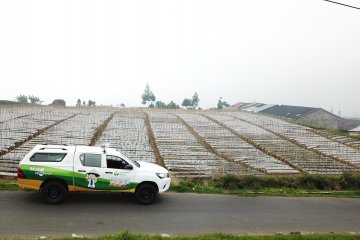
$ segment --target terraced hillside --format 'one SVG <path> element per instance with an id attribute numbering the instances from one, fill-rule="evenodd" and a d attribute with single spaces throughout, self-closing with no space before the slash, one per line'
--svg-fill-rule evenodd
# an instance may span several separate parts
<path id="1" fill-rule="evenodd" d="M 332 135 L 305 127 L 267 116 L 237 111 L 212 111 L 166 110 L 111 108 L 74 108 L 36 107 L 0 106 L 0 175 L 6 175 L 15 176 L 18 163 L 31 148 L 38 144 L 99 145 L 104 142 L 121 151 L 132 159 L 156 163 L 167 167 L 173 176 L 180 177 L 210 177 L 225 173 L 232 173 L 241 175 L 294 174 L 308 173 L 313 174 L 338 174 L 347 171 L 360 172 L 360 142 L 341 136 Z"/>

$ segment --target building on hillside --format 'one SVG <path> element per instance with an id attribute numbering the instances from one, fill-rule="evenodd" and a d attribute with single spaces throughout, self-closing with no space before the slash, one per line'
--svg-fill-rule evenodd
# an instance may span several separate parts
<path id="1" fill-rule="evenodd" d="M 52 102 L 53 103 L 49 105 L 54 106 L 61 106 L 65 107 L 66 106 L 66 102 L 62 99 L 56 99 Z"/>
<path id="2" fill-rule="evenodd" d="M 267 104 L 254 102 L 252 103 L 244 103 L 240 102 L 231 106 L 232 108 L 236 108 L 236 109 L 245 111 L 254 112 L 256 113 L 267 109 L 278 105 L 272 104 Z"/>
<path id="3" fill-rule="evenodd" d="M 339 129 L 347 130 L 348 131 L 353 129 L 359 126 L 360 126 L 360 119 L 352 118 L 341 118 L 339 124 Z"/>
<path id="4" fill-rule="evenodd" d="M 244 104 L 248 104 L 247 103 L 239 102 L 230 106 L 232 108 L 241 108 Z"/>
<path id="5" fill-rule="evenodd" d="M 247 111 L 257 113 L 273 107 L 278 106 L 274 104 L 266 104 L 258 103 L 260 104 L 253 105 L 245 108 L 244 110 Z"/>
<path id="6" fill-rule="evenodd" d="M 297 106 L 281 105 L 277 105 L 270 108 L 260 111 L 260 113 L 266 114 L 273 115 L 278 117 L 287 118 L 294 120 L 298 123 L 307 125 L 312 126 L 331 129 L 338 129 L 340 120 L 340 118 L 332 113 L 320 108 L 307 107 Z"/>
<path id="7" fill-rule="evenodd" d="M 350 135 L 359 136 L 360 136 L 360 126 L 357 127 L 350 130 L 349 131 Z"/>

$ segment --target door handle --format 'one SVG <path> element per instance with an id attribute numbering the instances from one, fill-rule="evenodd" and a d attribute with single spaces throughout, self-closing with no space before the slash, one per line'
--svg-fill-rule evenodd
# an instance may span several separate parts
<path id="1" fill-rule="evenodd" d="M 87 172 L 84 170 L 78 170 L 78 172 Z"/>
<path id="2" fill-rule="evenodd" d="M 113 172 L 104 172 L 107 174 L 113 174 Z"/>

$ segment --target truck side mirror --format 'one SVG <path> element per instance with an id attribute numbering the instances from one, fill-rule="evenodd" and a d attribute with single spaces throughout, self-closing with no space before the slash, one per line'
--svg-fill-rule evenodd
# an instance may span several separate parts
<path id="1" fill-rule="evenodd" d="M 133 166 L 129 164 L 125 165 L 124 169 L 128 170 L 132 170 L 133 168 Z"/>

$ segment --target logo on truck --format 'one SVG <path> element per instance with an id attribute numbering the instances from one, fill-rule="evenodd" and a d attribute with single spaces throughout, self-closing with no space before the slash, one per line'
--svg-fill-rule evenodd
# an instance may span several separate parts
<path id="1" fill-rule="evenodd" d="M 30 169 L 29 170 L 33 172 L 34 172 L 34 174 L 39 176 L 41 177 L 45 175 L 52 175 L 51 173 L 47 172 L 45 172 L 45 168 L 39 167 L 30 167 Z"/>
<path id="2" fill-rule="evenodd" d="M 93 169 L 87 173 L 86 176 L 86 180 L 89 182 L 88 187 L 91 188 L 95 188 L 95 184 L 97 181 L 97 177 L 99 177 L 100 176 L 98 172 L 97 173 L 96 169 Z"/>

